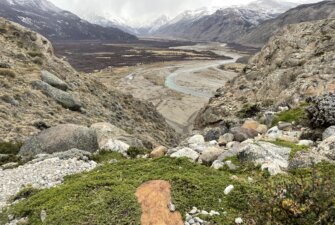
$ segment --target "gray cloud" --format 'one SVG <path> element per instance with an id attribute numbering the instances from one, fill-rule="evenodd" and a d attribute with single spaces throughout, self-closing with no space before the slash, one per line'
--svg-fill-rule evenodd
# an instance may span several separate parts
<path id="1" fill-rule="evenodd" d="M 114 16 L 125 19 L 125 20 L 133 25 L 136 25 L 148 22 L 162 15 L 166 15 L 172 18 L 184 10 L 215 6 L 221 7 L 234 4 L 234 5 L 245 4 L 253 0 L 236 0 L 232 1 L 228 0 L 49 0 L 59 7 L 63 9 L 71 11 L 79 15 L 89 12 L 93 12 L 98 15 L 103 15 L 107 13 Z M 318 0 L 290 0 L 293 2 L 314 2 Z"/>

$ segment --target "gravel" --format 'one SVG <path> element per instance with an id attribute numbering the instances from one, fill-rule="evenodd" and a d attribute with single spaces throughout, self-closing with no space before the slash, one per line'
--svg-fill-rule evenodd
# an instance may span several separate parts
<path id="1" fill-rule="evenodd" d="M 24 186 L 30 185 L 34 188 L 41 189 L 45 188 L 49 188 L 62 183 L 64 177 L 70 175 L 87 171 L 94 169 L 98 165 L 93 161 L 81 161 L 76 158 L 68 159 L 61 159 L 57 158 L 50 158 L 43 161 L 34 162 L 26 164 L 16 168 L 4 170 L 0 169 L 0 210 L 5 207 L 8 203 L 7 202 L 10 197 L 18 193 Z"/>

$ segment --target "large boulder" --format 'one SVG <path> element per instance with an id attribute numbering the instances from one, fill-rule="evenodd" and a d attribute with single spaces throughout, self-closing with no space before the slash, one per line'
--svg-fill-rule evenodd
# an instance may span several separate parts
<path id="1" fill-rule="evenodd" d="M 335 136 L 335 126 L 331 126 L 327 128 L 322 134 L 322 139 L 325 140 L 330 137 L 333 136 Z"/>
<path id="2" fill-rule="evenodd" d="M 65 108 L 75 111 L 79 111 L 81 109 L 82 105 L 81 101 L 79 100 L 69 93 L 61 90 L 50 85 L 49 84 L 39 80 L 38 81 L 34 81 L 32 84 L 33 88 L 34 88 L 43 92 L 42 93 L 51 98 L 61 105 Z"/>
<path id="3" fill-rule="evenodd" d="M 251 119 L 247 119 L 249 120 L 246 120 L 242 126 L 243 128 L 256 130 L 258 132 L 262 134 L 265 134 L 267 131 L 267 126 L 259 123 L 259 122 L 256 121 Z"/>
<path id="4" fill-rule="evenodd" d="M 113 149 L 109 149 L 109 147 L 115 147 L 115 144 L 119 146 L 120 142 L 114 142 L 117 140 L 122 142 L 132 147 L 137 147 L 141 148 L 144 147 L 142 141 L 129 134 L 125 131 L 109 123 L 105 122 L 100 122 L 102 123 L 97 123 L 93 124 L 90 128 L 96 132 L 98 142 L 99 146 L 99 149 L 111 150 L 115 150 Z"/>
<path id="5" fill-rule="evenodd" d="M 288 162 L 290 155 L 291 149 L 289 148 L 278 146 L 267 142 L 263 142 L 251 142 L 241 149 L 238 155 L 239 160 L 244 161 L 251 162 L 255 165 L 261 165 L 262 169 L 266 169 L 273 175 L 280 173 L 288 168 Z"/>
<path id="6" fill-rule="evenodd" d="M 230 134 L 231 132 L 234 136 L 235 141 L 242 142 L 248 139 L 252 139 L 256 137 L 259 133 L 256 130 L 247 128 L 239 127 L 235 127 L 230 129 Z"/>
<path id="7" fill-rule="evenodd" d="M 199 158 L 199 154 L 195 151 L 189 148 L 185 148 L 181 149 L 174 153 L 170 155 L 170 157 L 175 158 L 187 158 L 194 162 Z"/>
<path id="8" fill-rule="evenodd" d="M 27 140 L 20 150 L 19 155 L 26 157 L 32 157 L 37 155 L 43 153 L 51 154 L 57 152 L 63 152 L 74 148 L 90 152 L 94 152 L 98 149 L 98 145 L 96 133 L 92 130 L 86 127 L 72 124 L 63 124 L 45 130 Z"/>
<path id="9" fill-rule="evenodd" d="M 42 81 L 43 81 L 54 87 L 62 90 L 65 91 L 68 89 L 68 85 L 62 80 L 53 74 L 47 71 L 43 70 L 42 72 L 41 70 L 41 77 Z"/>
<path id="10" fill-rule="evenodd" d="M 201 135 L 195 135 L 191 137 L 188 139 L 188 144 L 191 145 L 200 145 L 205 143 L 205 140 L 203 136 Z"/>
<path id="11" fill-rule="evenodd" d="M 309 100 L 313 105 L 307 108 L 307 110 L 311 123 L 314 127 L 325 127 L 335 125 L 335 93 L 328 93 L 330 94 L 323 95 L 316 98 L 310 99 Z"/>
<path id="12" fill-rule="evenodd" d="M 325 157 L 331 160 L 335 161 L 335 136 L 332 136 L 328 138 L 327 139 L 320 143 L 316 150 L 316 152 L 320 155 Z"/>

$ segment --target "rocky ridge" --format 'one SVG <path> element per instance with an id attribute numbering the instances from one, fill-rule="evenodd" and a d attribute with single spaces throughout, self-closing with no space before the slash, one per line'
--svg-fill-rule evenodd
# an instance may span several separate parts
<path id="1" fill-rule="evenodd" d="M 335 20 L 330 19 L 313 22 L 309 22 L 286 26 L 283 30 L 273 37 L 270 40 L 262 49 L 262 51 L 252 58 L 241 74 L 230 82 L 224 87 L 218 90 L 215 96 L 209 102 L 196 119 L 197 127 L 202 128 L 211 125 L 218 125 L 227 122 L 237 123 L 239 114 L 248 112 L 252 115 L 243 115 L 251 118 L 260 110 L 270 110 L 279 106 L 288 106 L 293 107 L 309 98 L 318 96 L 335 91 L 335 83 L 334 76 L 335 66 L 334 62 L 335 30 Z"/>
<path id="2" fill-rule="evenodd" d="M 23 142 L 29 137 L 45 129 L 56 125 L 69 123 L 89 126 L 98 122 L 109 122 L 142 140 L 149 147 L 163 144 L 171 147 L 179 141 L 173 129 L 168 126 L 162 116 L 157 112 L 152 104 L 140 101 L 130 96 L 122 94 L 114 90 L 108 90 L 104 85 L 84 74 L 78 73 L 67 63 L 57 58 L 54 54 L 52 45 L 46 38 L 19 25 L 8 21 L 4 19 L 0 19 L 0 66 L 0 140 L 5 141 Z"/>

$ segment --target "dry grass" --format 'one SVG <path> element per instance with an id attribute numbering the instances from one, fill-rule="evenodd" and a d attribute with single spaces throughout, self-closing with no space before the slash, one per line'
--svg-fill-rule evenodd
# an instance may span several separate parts
<path id="1" fill-rule="evenodd" d="M 0 68 L 0 76 L 8 77 L 13 78 L 17 77 L 16 76 L 15 70 L 14 72 L 12 69 L 4 68 Z"/>

